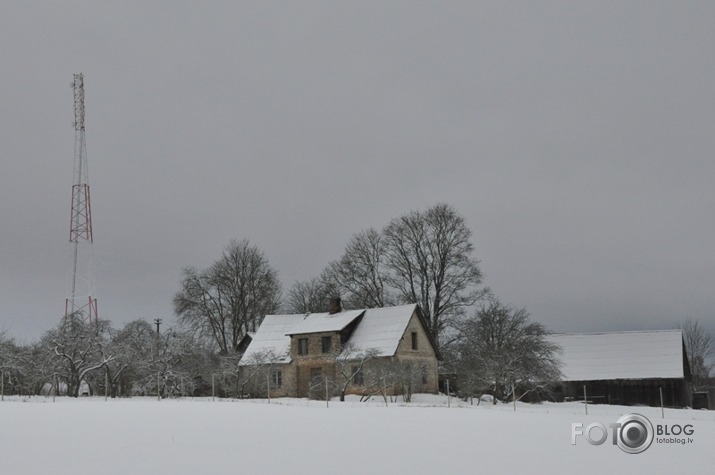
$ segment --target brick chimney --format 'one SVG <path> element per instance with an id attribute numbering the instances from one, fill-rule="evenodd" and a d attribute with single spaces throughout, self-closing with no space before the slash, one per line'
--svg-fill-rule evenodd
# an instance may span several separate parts
<path id="1" fill-rule="evenodd" d="M 329 314 L 334 314 L 338 313 L 342 311 L 341 299 L 339 297 L 335 298 L 331 298 L 329 304 Z"/>

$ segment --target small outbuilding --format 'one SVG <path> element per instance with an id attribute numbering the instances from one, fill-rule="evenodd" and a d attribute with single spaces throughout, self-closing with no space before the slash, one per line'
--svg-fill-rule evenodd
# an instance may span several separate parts
<path id="1" fill-rule="evenodd" d="M 563 379 L 555 388 L 555 398 L 563 400 L 583 400 L 585 387 L 586 399 L 593 403 L 660 406 L 662 392 L 663 404 L 669 407 L 692 406 L 691 373 L 681 330 L 619 332 L 582 334 L 553 334 L 548 337 L 550 341 L 558 345 L 561 349 Z"/>

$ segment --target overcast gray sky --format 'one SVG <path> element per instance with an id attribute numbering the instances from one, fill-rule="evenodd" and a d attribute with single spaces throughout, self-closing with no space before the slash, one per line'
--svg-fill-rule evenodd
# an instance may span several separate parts
<path id="1" fill-rule="evenodd" d="M 136 318 L 174 320 L 171 302 L 185 265 L 208 267 L 232 238 L 247 238 L 264 250 L 287 290 L 295 280 L 312 277 L 340 255 L 349 236 L 369 226 L 382 227 L 393 217 L 443 201 L 453 205 L 466 217 L 487 284 L 504 301 L 523 307 L 553 331 L 589 331 L 669 328 L 687 316 L 699 319 L 715 332 L 715 159 L 715 2 L 365 2 L 0 2 L 0 326 L 21 341 L 32 341 L 58 322 L 64 310 L 74 143 L 72 73 L 85 73 L 87 144 L 95 242 L 95 276 L 100 315 L 119 325 Z"/>

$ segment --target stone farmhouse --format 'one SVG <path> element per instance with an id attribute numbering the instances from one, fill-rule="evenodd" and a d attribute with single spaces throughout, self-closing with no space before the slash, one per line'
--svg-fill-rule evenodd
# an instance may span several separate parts
<path id="1" fill-rule="evenodd" d="M 438 392 L 438 365 L 439 353 L 419 306 L 415 304 L 381 308 L 354 310 L 342 310 L 339 299 L 332 299 L 330 307 L 331 311 L 326 313 L 267 315 L 256 332 L 247 336 L 241 344 L 245 351 L 239 363 L 240 376 L 248 393 L 255 397 L 325 397 L 327 390 L 330 396 L 341 394 L 402 394 L 416 392 Z"/>

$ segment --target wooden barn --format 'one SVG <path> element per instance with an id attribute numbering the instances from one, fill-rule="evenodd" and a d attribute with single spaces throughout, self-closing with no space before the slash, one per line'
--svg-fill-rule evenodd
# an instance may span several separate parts
<path id="1" fill-rule="evenodd" d="M 691 375 L 681 330 L 667 330 L 580 334 L 556 334 L 548 336 L 550 340 L 562 348 L 563 380 L 555 387 L 557 400 L 583 400 L 585 385 L 587 399 L 592 403 L 661 406 L 661 393 L 666 407 L 683 407 L 692 405 Z"/>

